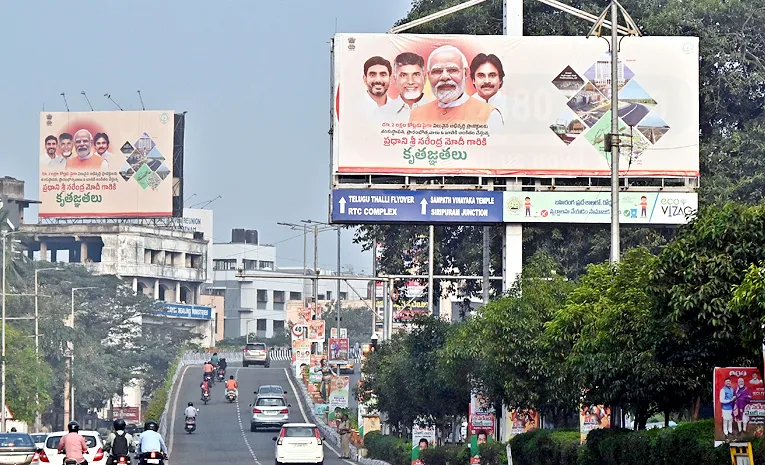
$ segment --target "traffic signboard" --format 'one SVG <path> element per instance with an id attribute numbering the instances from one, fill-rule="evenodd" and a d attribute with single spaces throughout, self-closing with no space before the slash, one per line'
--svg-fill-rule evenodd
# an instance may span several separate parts
<path id="1" fill-rule="evenodd" d="M 503 201 L 502 192 L 488 191 L 418 190 L 339 189 L 332 192 L 332 209 L 331 220 L 335 223 L 451 223 L 455 224 L 496 223 L 503 223 Z"/>

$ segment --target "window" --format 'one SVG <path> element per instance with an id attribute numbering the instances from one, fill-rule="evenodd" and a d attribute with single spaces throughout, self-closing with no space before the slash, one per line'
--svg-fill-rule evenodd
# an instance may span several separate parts
<path id="1" fill-rule="evenodd" d="M 267 320 L 265 319 L 258 319 L 256 324 L 257 328 L 257 331 L 266 331 L 267 324 Z"/>
<path id="2" fill-rule="evenodd" d="M 274 407 L 285 406 L 285 402 L 283 398 L 277 397 L 271 398 L 259 398 L 256 405 L 259 406 Z"/>
<path id="3" fill-rule="evenodd" d="M 244 261 L 243 259 L 243 265 L 245 270 L 256 270 L 257 268 L 257 260 L 249 260 L 245 259 Z"/>
<path id="4" fill-rule="evenodd" d="M 300 292 L 290 292 L 289 295 L 289 300 L 302 300 L 302 293 Z"/>
<path id="5" fill-rule="evenodd" d="M 284 321 L 282 320 L 274 320 L 273 323 L 273 330 L 274 334 L 280 333 L 284 331 Z"/>
<path id="6" fill-rule="evenodd" d="M 347 292 L 340 292 L 340 300 L 347 300 Z"/>
<path id="7" fill-rule="evenodd" d="M 273 301 L 276 303 L 284 303 L 285 301 L 285 291 L 281 291 L 275 290 L 273 292 Z"/>
<path id="8" fill-rule="evenodd" d="M 202 256 L 198 254 L 188 254 L 186 255 L 188 263 L 187 262 L 187 267 L 197 269 L 201 269 L 203 261 L 202 260 Z M 236 260 L 234 260 L 234 269 L 236 265 Z"/>
<path id="9" fill-rule="evenodd" d="M 293 426 L 289 427 L 284 427 L 283 429 L 285 433 L 284 436 L 288 437 L 311 438 L 318 437 L 314 427 L 300 426 Z"/>
<path id="10" fill-rule="evenodd" d="M 262 351 L 266 350 L 266 345 L 262 343 L 249 343 L 248 345 L 247 343 L 245 350 L 257 350 Z"/>
<path id="11" fill-rule="evenodd" d="M 259 263 L 259 266 L 261 270 L 273 270 L 274 268 L 274 262 L 272 261 L 262 261 L 262 259 Z"/>
<path id="12" fill-rule="evenodd" d="M 258 289 L 257 292 L 257 302 L 268 302 L 268 290 Z"/>
<path id="13" fill-rule="evenodd" d="M 332 300 L 332 291 L 326 291 L 326 300 Z"/>
<path id="14" fill-rule="evenodd" d="M 236 269 L 236 259 L 217 259 L 213 261 L 213 269 L 217 271 L 227 271 Z"/>

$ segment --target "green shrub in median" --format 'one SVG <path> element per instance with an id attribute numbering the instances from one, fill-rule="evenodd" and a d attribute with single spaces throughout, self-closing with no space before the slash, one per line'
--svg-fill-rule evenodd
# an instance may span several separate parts
<path id="1" fill-rule="evenodd" d="M 469 448 L 465 445 L 449 444 L 441 447 L 429 448 L 421 452 L 420 459 L 423 461 L 425 465 L 464 465 L 469 463 Z"/>
<path id="2" fill-rule="evenodd" d="M 373 431 L 364 435 L 364 446 L 367 450 L 370 458 L 384 461 L 392 465 L 411 465 L 411 440 L 403 439 L 392 436 L 383 435 L 377 431 Z"/>
<path id="3" fill-rule="evenodd" d="M 510 443 L 514 465 L 578 465 L 579 443 L 579 431 L 567 431 L 535 430 L 514 437 Z"/>

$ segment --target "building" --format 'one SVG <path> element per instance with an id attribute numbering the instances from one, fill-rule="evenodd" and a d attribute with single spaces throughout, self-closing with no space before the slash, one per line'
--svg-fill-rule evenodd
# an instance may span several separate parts
<path id="1" fill-rule="evenodd" d="M 275 245 L 260 244 L 258 232 L 254 230 L 233 229 L 231 242 L 213 244 L 213 283 L 207 290 L 209 294 L 224 296 L 224 333 L 227 338 L 238 337 L 251 333 L 261 337 L 271 337 L 286 328 L 288 320 L 287 302 L 298 301 L 304 306 L 313 301 L 313 269 L 280 268 L 276 266 L 277 252 Z M 366 296 L 369 277 L 359 276 L 358 281 L 341 282 L 340 300 L 356 299 L 355 295 Z M 336 300 L 337 284 L 332 280 L 318 280 L 317 301 L 327 303 Z M 321 270 L 320 275 L 333 275 L 337 273 Z M 295 278 L 283 277 L 294 274 Z M 239 277 L 240 272 L 248 277 Z"/>
<path id="2" fill-rule="evenodd" d="M 24 223 L 24 210 L 32 204 L 39 203 L 38 201 L 25 199 L 24 190 L 24 181 L 5 176 L 0 179 L 0 209 L 3 213 L 0 217 L 5 218 L 5 222 L 0 229 L 10 230 L 14 230 Z"/>

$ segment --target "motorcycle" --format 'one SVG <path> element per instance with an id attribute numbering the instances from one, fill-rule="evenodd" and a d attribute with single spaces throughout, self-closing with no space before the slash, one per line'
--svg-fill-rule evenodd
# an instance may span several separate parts
<path id="1" fill-rule="evenodd" d="M 203 377 L 204 380 L 208 382 L 211 386 L 213 385 L 215 380 L 213 374 L 211 373 L 205 373 Z"/>
<path id="2" fill-rule="evenodd" d="M 237 398 L 235 390 L 227 390 L 226 395 L 226 399 L 231 403 L 235 402 Z"/>
<path id="3" fill-rule="evenodd" d="M 124 464 L 129 464 L 131 463 L 130 456 L 121 455 L 119 456 L 114 456 L 113 459 L 113 464 L 121 465 Z"/>
<path id="4" fill-rule="evenodd" d="M 196 419 L 193 417 L 187 417 L 185 421 L 185 429 L 188 434 L 190 434 L 194 432 L 196 428 Z"/>
<path id="5" fill-rule="evenodd" d="M 76 460 L 72 459 L 65 459 L 63 463 L 65 464 L 63 465 L 80 465 L 85 462 L 78 463 Z"/>
<path id="6" fill-rule="evenodd" d="M 204 391 L 202 395 L 201 399 L 204 403 L 206 405 L 210 399 L 210 395 L 209 391 Z"/>
<path id="7" fill-rule="evenodd" d="M 166 456 L 161 452 L 153 452 L 140 453 L 139 460 L 139 465 L 165 465 Z"/>
<path id="8" fill-rule="evenodd" d="M 222 382 L 223 381 L 225 380 L 225 370 L 221 369 L 219 369 L 217 373 L 217 380 Z"/>

